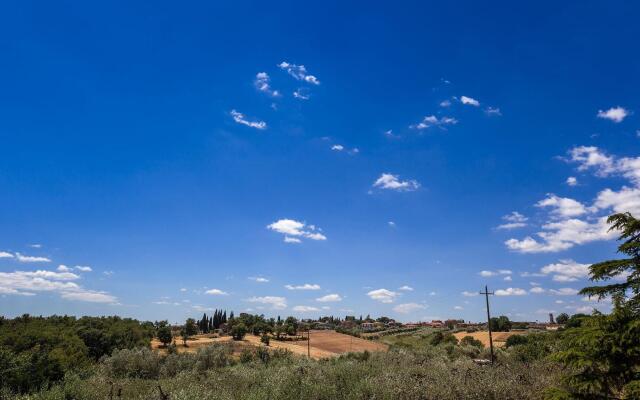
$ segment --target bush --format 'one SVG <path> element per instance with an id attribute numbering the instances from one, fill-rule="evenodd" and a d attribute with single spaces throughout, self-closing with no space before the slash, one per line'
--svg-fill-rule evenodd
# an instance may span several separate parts
<path id="1" fill-rule="evenodd" d="M 460 341 L 460 345 L 465 345 L 477 347 L 482 349 L 484 346 L 480 340 L 476 339 L 471 336 L 464 336 Z"/>
<path id="2" fill-rule="evenodd" d="M 221 368 L 233 364 L 232 355 L 233 351 L 231 346 L 222 344 L 214 344 L 214 345 L 205 347 L 198 350 L 196 356 L 195 369 L 199 371 L 204 371 L 216 368 Z"/>
<path id="3" fill-rule="evenodd" d="M 261 342 L 267 346 L 271 345 L 270 344 L 270 339 L 269 335 L 265 334 L 264 333 L 261 337 Z"/>
<path id="4" fill-rule="evenodd" d="M 146 348 L 115 350 L 113 354 L 102 359 L 102 365 L 108 377 L 116 378 L 130 378 L 153 379 L 157 378 L 160 374 L 161 360 L 160 356 L 156 353 Z"/>
<path id="5" fill-rule="evenodd" d="M 247 332 L 247 330 L 246 326 L 242 323 L 237 323 L 236 325 L 235 323 L 231 330 L 231 334 L 233 338 L 233 340 L 238 341 L 243 340 L 243 339 Z"/>
<path id="6" fill-rule="evenodd" d="M 505 343 L 505 347 L 507 348 L 518 345 L 525 344 L 529 341 L 528 340 L 526 336 L 522 335 L 513 335 L 509 337 L 508 337 Z"/>

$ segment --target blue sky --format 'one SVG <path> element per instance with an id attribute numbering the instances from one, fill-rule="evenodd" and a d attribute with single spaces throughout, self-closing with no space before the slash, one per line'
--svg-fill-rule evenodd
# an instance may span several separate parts
<path id="1" fill-rule="evenodd" d="M 459 2 L 371 3 L 320 2 L 302 7 L 295 2 L 210 4 L 140 3 L 32 2 L 4 3 L 0 17 L 0 188 L 0 307 L 4 314 L 113 314 L 178 321 L 213 308 L 304 317 L 353 314 L 387 315 L 406 321 L 445 318 L 484 319 L 483 300 L 475 294 L 486 284 L 498 294 L 492 298 L 494 312 L 520 320 L 545 320 L 547 313 L 608 310 L 608 304 L 585 301 L 574 292 L 587 284 L 587 265 L 615 256 L 615 234 L 607 233 L 603 217 L 617 210 L 640 214 L 639 17 L 640 7 L 624 2 L 539 2 L 532 4 Z"/>

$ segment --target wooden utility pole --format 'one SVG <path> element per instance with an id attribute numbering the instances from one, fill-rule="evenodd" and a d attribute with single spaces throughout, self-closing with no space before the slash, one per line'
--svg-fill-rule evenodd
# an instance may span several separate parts
<path id="1" fill-rule="evenodd" d="M 492 292 L 488 292 L 488 288 L 485 284 L 485 290 L 484 292 L 480 292 L 481 295 L 485 295 L 486 303 L 487 315 L 487 319 L 489 338 L 490 345 L 491 361 L 492 365 L 494 362 L 494 351 L 492 337 L 491 325 L 490 321 L 491 321 L 490 313 L 489 300 L 488 296 L 495 294 Z"/>
<path id="2" fill-rule="evenodd" d="M 310 327 L 308 327 L 308 358 L 310 358 Z"/>

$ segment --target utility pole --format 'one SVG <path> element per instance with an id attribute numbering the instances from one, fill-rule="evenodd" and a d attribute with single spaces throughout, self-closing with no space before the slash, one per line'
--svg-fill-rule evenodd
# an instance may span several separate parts
<path id="1" fill-rule="evenodd" d="M 308 328 L 308 358 L 310 358 L 310 325 Z"/>
<path id="2" fill-rule="evenodd" d="M 492 334 L 490 322 L 491 320 L 490 313 L 489 300 L 488 296 L 495 294 L 492 292 L 488 292 L 488 288 L 485 284 L 485 290 L 484 292 L 480 292 L 481 295 L 485 295 L 486 303 L 487 315 L 487 319 L 489 338 L 490 345 L 491 359 L 491 364 L 495 363 L 494 362 L 494 351 L 492 338 Z"/>

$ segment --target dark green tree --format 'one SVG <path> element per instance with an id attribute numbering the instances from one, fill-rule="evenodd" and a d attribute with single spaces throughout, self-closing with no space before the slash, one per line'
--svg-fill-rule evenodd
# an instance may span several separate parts
<path id="1" fill-rule="evenodd" d="M 185 323 L 184 332 L 187 338 L 187 339 L 192 336 L 197 334 L 198 332 L 196 321 L 192 318 L 188 318 Z"/>
<path id="2" fill-rule="evenodd" d="M 618 252 L 626 254 L 628 258 L 607 261 L 595 264 L 590 267 L 590 280 L 595 281 L 605 281 L 622 277 L 625 281 L 602 286 L 592 286 L 583 289 L 580 293 L 600 299 L 611 296 L 614 306 L 611 315 L 604 315 L 596 311 L 591 317 L 583 316 L 576 318 L 577 326 L 567 329 L 565 333 L 564 350 L 556 353 L 553 357 L 568 366 L 568 373 L 564 379 L 564 386 L 552 389 L 546 394 L 549 399 L 640 399 L 640 222 L 628 213 L 619 213 L 609 217 L 610 228 L 621 232 L 619 239 L 624 242 L 618 246 Z M 576 316 L 574 315 L 568 321 L 568 327 Z"/>
<path id="3" fill-rule="evenodd" d="M 640 221 L 627 212 L 611 215 L 607 221 L 610 225 L 610 230 L 616 230 L 621 232 L 618 240 L 624 241 L 618 248 L 618 252 L 629 256 L 621 259 L 610 260 L 590 265 L 590 280 L 597 282 L 608 281 L 614 278 L 624 277 L 624 282 L 610 284 L 602 286 L 590 286 L 581 290 L 580 294 L 591 296 L 601 299 L 609 296 L 623 299 L 630 295 L 626 305 L 632 308 L 636 313 L 640 311 Z"/>
<path id="4" fill-rule="evenodd" d="M 238 341 L 243 339 L 247 332 L 247 328 L 245 324 L 241 322 L 234 324 L 231 330 L 231 334 L 234 340 Z"/>
<path id="5" fill-rule="evenodd" d="M 166 347 L 167 345 L 171 343 L 173 336 L 172 338 L 172 333 L 171 328 L 167 321 L 162 321 L 158 324 L 157 333 L 157 337 L 160 342 Z"/>
<path id="6" fill-rule="evenodd" d="M 569 319 L 569 315 L 566 313 L 560 313 L 556 318 L 556 323 L 561 324 L 566 324 Z"/>
<path id="7" fill-rule="evenodd" d="M 498 316 L 500 317 L 495 317 L 491 318 L 490 322 L 491 326 L 491 330 L 494 332 L 506 332 L 510 331 L 512 324 L 508 317 L 504 316 Z"/>

